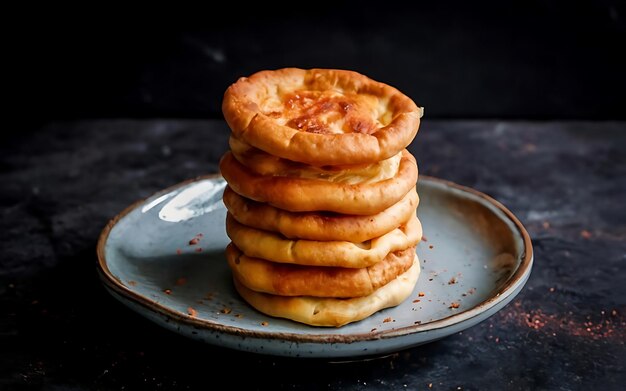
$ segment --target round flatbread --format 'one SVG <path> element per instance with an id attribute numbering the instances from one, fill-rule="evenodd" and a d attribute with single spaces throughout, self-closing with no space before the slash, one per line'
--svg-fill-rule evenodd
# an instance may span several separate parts
<path id="1" fill-rule="evenodd" d="M 281 176 L 259 175 L 238 162 L 231 152 L 227 152 L 220 161 L 220 169 L 223 176 L 234 191 L 247 198 L 260 202 L 268 203 L 278 208 L 293 212 L 318 211 L 327 211 L 347 214 L 366 215 L 371 215 L 379 213 L 400 201 L 416 185 L 418 174 L 415 158 L 405 149 L 402 154 L 396 174 L 391 178 L 371 183 L 350 184 L 332 181 L 332 179 L 317 179 Z"/>
<path id="2" fill-rule="evenodd" d="M 363 319 L 382 309 L 398 305 L 410 296 L 420 275 L 420 265 L 416 255 L 413 264 L 406 272 L 367 296 L 355 298 L 340 299 L 334 298 L 320 298 L 307 296 L 289 297 L 256 292 L 246 287 L 234 277 L 234 284 L 236 289 L 246 302 L 259 311 L 271 316 L 285 318 L 310 325 L 317 326 L 337 327 Z"/>
<path id="3" fill-rule="evenodd" d="M 371 163 L 386 159 L 406 148 L 416 135 L 423 112 L 411 99 L 394 88 L 352 71 L 325 69 L 307 69 L 287 68 L 274 71 L 261 71 L 249 77 L 241 78 L 228 88 L 224 96 L 222 107 L 225 119 L 236 137 L 272 155 L 313 165 Z"/>
<path id="4" fill-rule="evenodd" d="M 405 249 L 415 245 L 422 239 L 422 227 L 416 215 L 412 215 L 410 219 L 403 225 L 377 238 L 363 242 L 356 243 L 345 241 L 316 241 L 297 239 L 288 239 L 278 234 L 245 226 L 239 223 L 228 213 L 226 221 L 226 231 L 233 243 L 247 256 L 269 260 L 274 262 L 316 266 L 331 266 L 353 268 L 369 267 L 381 261 L 391 252 Z"/>
<path id="5" fill-rule="evenodd" d="M 342 298 L 367 296 L 397 277 L 402 274 L 412 266 L 415 255 L 415 247 L 389 253 L 381 262 L 366 268 L 350 268 L 307 266 L 277 263 L 244 255 L 236 246 L 231 243 L 226 250 L 227 259 L 234 276 L 249 289 L 260 292 L 283 296 L 305 296 Z"/>
<path id="6" fill-rule="evenodd" d="M 241 224 L 268 231 L 278 232 L 288 238 L 295 238 L 322 241 L 329 241 L 336 240 L 340 241 L 361 242 L 380 236 L 396 228 L 408 220 L 415 211 L 419 203 L 419 198 L 415 189 L 411 190 L 402 200 L 381 212 L 372 216 L 349 215 L 325 212 L 290 212 L 276 208 L 271 205 L 250 200 L 237 194 L 227 186 L 223 196 L 223 201 L 231 215 Z"/>
<path id="7" fill-rule="evenodd" d="M 265 175 L 327 180 L 336 183 L 354 184 L 367 183 L 373 183 L 392 178 L 397 174 L 402 155 L 402 152 L 382 161 L 369 164 L 358 164 L 333 166 L 329 165 L 319 166 L 314 166 L 292 161 L 271 155 L 263 151 L 253 147 L 232 136 L 229 140 L 230 148 L 233 155 L 242 165 L 259 175 Z"/>

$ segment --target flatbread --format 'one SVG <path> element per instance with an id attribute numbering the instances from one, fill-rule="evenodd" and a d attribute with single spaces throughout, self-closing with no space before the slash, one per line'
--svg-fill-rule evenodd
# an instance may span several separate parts
<path id="1" fill-rule="evenodd" d="M 227 259 L 234 276 L 249 289 L 260 292 L 283 296 L 306 296 L 342 298 L 367 296 L 405 272 L 412 266 L 415 255 L 415 247 L 389 253 L 381 262 L 366 268 L 350 268 L 307 266 L 277 263 L 257 258 L 246 257 L 237 247 L 231 243 L 226 250 Z"/>
<path id="2" fill-rule="evenodd" d="M 350 184 L 321 179 L 316 179 L 280 176 L 260 175 L 249 169 L 236 160 L 231 152 L 227 152 L 220 161 L 220 169 L 223 176 L 234 191 L 247 198 L 260 202 L 268 203 L 278 208 L 293 212 L 316 211 L 327 211 L 347 214 L 366 215 L 371 215 L 379 213 L 400 201 L 416 185 L 418 174 L 415 158 L 404 149 L 396 175 L 391 178 L 372 183 Z"/>
<path id="3" fill-rule="evenodd" d="M 387 284 L 378 289 L 368 296 L 344 299 L 328 298 L 319 298 L 307 296 L 288 297 L 256 292 L 247 288 L 234 277 L 234 284 L 236 289 L 246 302 L 259 311 L 271 316 L 285 318 L 314 326 L 338 327 L 353 322 L 361 320 L 382 309 L 398 305 L 411 295 L 420 274 L 420 264 L 416 255 L 415 260 L 409 270 Z"/>
<path id="4" fill-rule="evenodd" d="M 373 163 L 389 158 L 407 147 L 416 135 L 423 112 L 411 99 L 394 88 L 352 71 L 325 69 L 306 70 L 294 68 L 286 68 L 273 71 L 262 71 L 246 78 L 241 78 L 226 90 L 222 107 L 224 116 L 234 135 L 247 143 L 276 156 L 313 165 L 331 165 Z"/>
<path id="5" fill-rule="evenodd" d="M 315 241 L 298 239 L 294 240 L 285 238 L 282 235 L 245 226 L 239 223 L 228 212 L 226 222 L 226 232 L 235 245 L 245 254 L 250 257 L 265 259 L 275 262 L 315 266 L 332 266 L 354 268 L 369 267 L 381 261 L 391 252 L 405 249 L 415 245 L 422 239 L 422 227 L 416 215 L 412 215 L 410 219 L 403 225 L 377 238 L 364 242 L 356 243 L 344 241 Z"/>
<path id="6" fill-rule="evenodd" d="M 362 242 L 383 235 L 399 226 L 411 217 L 419 203 L 419 198 L 414 188 L 397 203 L 377 214 L 369 216 L 349 215 L 325 212 L 290 212 L 276 208 L 268 204 L 253 201 L 239 195 L 228 187 L 224 190 L 223 201 L 231 215 L 241 224 L 267 231 L 277 232 L 288 238 L 296 238 L 323 241 L 337 240 L 341 241 Z"/>
<path id="7" fill-rule="evenodd" d="M 321 179 L 336 183 L 354 184 L 373 183 L 392 178 L 397 174 L 402 156 L 402 152 L 382 161 L 369 164 L 359 164 L 332 166 L 331 165 L 313 166 L 277 157 L 255 148 L 231 135 L 229 143 L 232 154 L 242 165 L 259 175 L 283 176 L 295 178 Z"/>

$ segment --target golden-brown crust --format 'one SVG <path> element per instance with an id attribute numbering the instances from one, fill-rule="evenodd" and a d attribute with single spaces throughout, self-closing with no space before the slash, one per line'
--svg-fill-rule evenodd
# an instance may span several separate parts
<path id="1" fill-rule="evenodd" d="M 284 237 L 323 241 L 337 240 L 355 242 L 362 242 L 382 235 L 396 228 L 408 220 L 415 211 L 419 202 L 419 198 L 414 188 L 403 199 L 378 214 L 367 216 L 341 214 L 321 212 L 290 212 L 276 208 L 271 205 L 250 200 L 237 194 L 230 187 L 226 187 L 223 197 L 223 201 L 231 215 L 240 223 L 254 228 L 281 233 Z"/>
<path id="2" fill-rule="evenodd" d="M 268 315 L 285 318 L 314 326 L 339 327 L 348 323 L 361 320 L 382 309 L 395 306 L 401 303 L 410 296 L 415 286 L 421 271 L 418 259 L 416 255 L 413 264 L 407 271 L 367 296 L 347 299 L 325 298 L 306 296 L 287 297 L 256 292 L 246 287 L 234 277 L 234 284 L 236 289 L 246 302 L 259 311 Z"/>
<path id="3" fill-rule="evenodd" d="M 362 182 L 373 182 L 393 177 L 397 172 L 402 153 L 397 154 L 385 160 L 375 163 L 333 166 L 327 165 L 318 167 L 292 161 L 271 155 L 242 141 L 231 135 L 229 145 L 233 156 L 245 167 L 259 175 L 284 176 L 327 179 L 333 181 L 354 184 Z"/>
<path id="4" fill-rule="evenodd" d="M 232 243 L 226 248 L 226 254 L 229 265 L 235 277 L 248 288 L 255 291 L 284 296 L 306 296 L 343 298 L 367 296 L 388 283 L 407 270 L 412 266 L 415 255 L 415 247 L 390 253 L 380 262 L 370 267 L 364 268 L 348 268 L 305 266 L 289 264 L 281 264 L 257 258 L 247 257 Z"/>
<path id="5" fill-rule="evenodd" d="M 247 198 L 260 202 L 264 202 L 281 209 L 293 212 L 318 211 L 327 211 L 347 214 L 364 215 L 371 215 L 379 213 L 401 200 L 415 185 L 417 181 L 418 171 L 415 159 L 408 151 L 404 150 L 397 174 L 392 178 L 373 183 L 350 184 L 340 183 L 334 183 L 326 180 L 257 175 L 237 161 L 231 152 L 227 152 L 220 161 L 220 171 L 232 189 L 239 194 Z"/>
<path id="6" fill-rule="evenodd" d="M 226 231 L 233 243 L 247 256 L 269 260 L 274 262 L 316 266 L 333 266 L 351 268 L 361 268 L 371 266 L 379 262 L 391 252 L 405 249 L 415 245 L 422 239 L 422 226 L 415 214 L 403 225 L 377 238 L 365 242 L 357 243 L 342 241 L 315 241 L 298 239 L 294 240 L 288 239 L 279 234 L 247 227 L 239 223 L 228 212 L 226 222 Z"/>
<path id="7" fill-rule="evenodd" d="M 225 118 L 236 137 L 258 148 L 276 156 L 313 165 L 334 165 L 372 163 L 391 157 L 408 146 L 417 133 L 422 112 L 411 99 L 394 88 L 352 71 L 320 69 L 305 70 L 293 68 L 287 68 L 274 71 L 261 71 L 247 78 L 241 78 L 226 90 L 222 107 Z M 308 129 L 310 120 L 317 120 L 316 113 L 311 113 L 308 106 L 301 108 L 306 113 L 303 124 L 278 121 L 272 115 L 273 111 L 263 107 L 270 98 L 283 104 L 277 106 L 277 114 L 289 110 L 285 106 L 289 101 L 286 97 L 299 91 L 321 93 L 325 99 L 328 94 L 346 95 L 342 99 L 347 100 L 347 107 L 358 105 L 363 96 L 375 97 L 378 110 L 382 107 L 381 120 L 359 114 L 356 119 L 349 119 L 349 108 L 340 120 L 353 123 L 346 133 L 332 134 L 318 126 Z M 315 109 L 320 104 L 314 96 L 312 102 Z M 362 125 L 367 120 L 373 120 L 373 124 Z M 330 106 L 343 103 L 332 101 Z"/>

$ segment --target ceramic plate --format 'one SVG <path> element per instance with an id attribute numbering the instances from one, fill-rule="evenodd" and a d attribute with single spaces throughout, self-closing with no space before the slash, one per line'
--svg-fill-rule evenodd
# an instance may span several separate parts
<path id="1" fill-rule="evenodd" d="M 145 200 L 132 205 L 111 221 L 103 231 L 98 244 L 99 272 L 105 286 L 115 298 L 144 316 L 170 330 L 201 341 L 245 351 L 285 356 L 310 357 L 349 357 L 385 354 L 436 340 L 470 327 L 492 315 L 512 300 L 519 293 L 529 276 L 533 259 L 530 238 L 521 223 L 500 203 L 477 191 L 434 178 L 420 178 L 418 185 L 420 200 L 418 215 L 424 227 L 424 239 L 417 248 L 423 270 L 412 296 L 397 307 L 381 311 L 364 320 L 339 328 L 312 327 L 287 320 L 269 317 L 254 310 L 241 299 L 233 288 L 231 277 L 223 252 L 229 241 L 224 226 L 226 210 L 221 200 L 225 182 L 221 177 L 213 176 L 186 182 L 160 192 Z"/>

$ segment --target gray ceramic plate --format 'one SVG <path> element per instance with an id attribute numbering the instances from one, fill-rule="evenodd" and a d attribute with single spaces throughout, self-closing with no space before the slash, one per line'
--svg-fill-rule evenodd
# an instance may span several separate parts
<path id="1" fill-rule="evenodd" d="M 421 177 L 417 187 L 421 198 L 418 213 L 423 225 L 425 238 L 418 247 L 422 273 L 412 296 L 398 307 L 381 311 L 366 319 L 340 328 L 318 328 L 264 315 L 256 311 L 239 298 L 233 287 L 223 251 L 228 242 L 224 226 L 226 211 L 221 199 L 225 183 L 220 177 L 213 176 L 186 182 L 160 192 L 129 207 L 107 225 L 98 243 L 99 273 L 106 287 L 114 297 L 142 315 L 170 330 L 209 343 L 246 351 L 286 356 L 311 357 L 349 357 L 384 354 L 437 340 L 472 326 L 492 315 L 508 303 L 519 293 L 530 274 L 533 258 L 530 238 L 521 223 L 500 203 L 477 191 L 433 178 Z"/>

